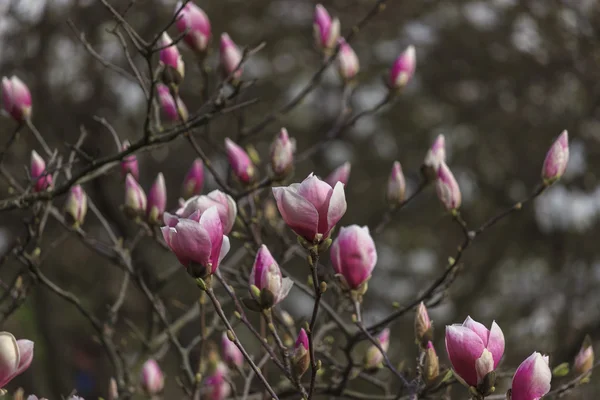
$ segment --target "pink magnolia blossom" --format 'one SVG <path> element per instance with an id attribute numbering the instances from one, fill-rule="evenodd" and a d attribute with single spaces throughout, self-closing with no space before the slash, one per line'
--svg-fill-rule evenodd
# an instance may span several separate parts
<path id="1" fill-rule="evenodd" d="M 292 363 L 296 374 L 300 377 L 306 372 L 308 368 L 310 363 L 309 342 L 307 334 L 305 330 L 301 328 L 295 343 L 292 355 Z"/>
<path id="2" fill-rule="evenodd" d="M 388 181 L 386 194 L 387 200 L 390 205 L 398 205 L 402 203 L 405 198 L 406 187 L 406 183 L 404 175 L 402 171 L 401 164 L 397 161 L 395 161 L 392 168 Z"/>
<path id="3" fill-rule="evenodd" d="M 436 184 L 436 189 L 438 197 L 448 212 L 459 208 L 461 204 L 461 194 L 460 189 L 456 180 L 450 169 L 448 167 L 443 161 L 438 169 Z"/>
<path id="4" fill-rule="evenodd" d="M 415 318 L 415 336 L 418 341 L 423 344 L 430 339 L 432 335 L 432 331 L 433 327 L 425 305 L 422 301 L 418 306 L 416 311 Z"/>
<path id="5" fill-rule="evenodd" d="M 34 150 L 32 150 L 31 155 L 30 165 L 30 169 L 31 177 L 34 183 L 34 191 L 39 192 L 43 191 L 51 187 L 53 182 L 51 174 L 46 171 L 46 164 L 43 158 Z"/>
<path id="6" fill-rule="evenodd" d="M 17 340 L 15 338 L 11 333 L 5 332 L 0 332 L 0 388 L 5 387 L 13 378 L 22 373 L 30 366 L 33 359 L 34 346 L 34 342 L 25 339 Z"/>
<path id="7" fill-rule="evenodd" d="M 181 9 L 176 22 L 176 27 L 180 34 L 186 33 L 183 40 L 190 49 L 200 55 L 204 55 L 208 47 L 211 36 L 211 25 L 207 15 L 204 11 L 191 1 L 182 8 L 183 3 L 180 1 L 176 6 L 175 12 Z"/>
<path id="8" fill-rule="evenodd" d="M 2 80 L 2 98 L 4 110 L 17 122 L 23 122 L 31 117 L 32 107 L 32 98 L 28 87 L 16 76 L 12 76 L 11 78 L 3 77 Z"/>
<path id="9" fill-rule="evenodd" d="M 255 175 L 255 168 L 250 158 L 245 150 L 228 138 L 226 138 L 225 143 L 228 160 L 234 175 L 241 182 L 245 184 L 251 183 L 254 179 Z"/>
<path id="10" fill-rule="evenodd" d="M 266 246 L 262 245 L 257 253 L 253 267 L 249 279 L 249 284 L 256 287 L 260 291 L 267 291 L 272 297 L 272 304 L 262 304 L 265 308 L 269 308 L 283 300 L 287 296 L 293 285 L 293 281 L 289 278 L 283 278 L 279 265 L 275 260 Z M 265 296 L 261 296 L 257 301 L 263 301 Z"/>
<path id="11" fill-rule="evenodd" d="M 158 44 L 162 47 L 159 52 L 160 62 L 164 69 L 163 74 L 163 82 L 167 85 L 172 83 L 178 85 L 183 80 L 185 73 L 185 64 L 179 51 L 170 36 L 164 31 Z"/>
<path id="12" fill-rule="evenodd" d="M 317 47 L 325 51 L 328 51 L 334 48 L 340 35 L 340 22 L 336 17 L 333 21 L 326 9 L 321 4 L 317 4 L 315 10 L 313 27 L 314 31 L 314 36 Z"/>
<path id="13" fill-rule="evenodd" d="M 215 190 L 206 195 L 195 196 L 189 199 L 183 204 L 181 208 L 176 211 L 177 216 L 187 218 L 196 212 L 202 214 L 211 207 L 216 205 L 223 229 L 225 235 L 229 234 L 233 227 L 237 216 L 237 206 L 235 200 L 230 196 L 219 190 Z"/>
<path id="14" fill-rule="evenodd" d="M 285 222 L 295 233 L 310 243 L 319 243 L 328 238 L 332 230 L 342 217 L 346 211 L 347 206 L 342 182 L 337 182 L 333 188 L 328 184 L 311 174 L 301 183 L 283 187 L 273 187 L 273 192 L 278 208 Z"/>
<path id="15" fill-rule="evenodd" d="M 238 82 L 242 75 L 243 70 L 239 63 L 242 61 L 242 54 L 236 45 L 227 33 L 223 33 L 221 36 L 220 45 L 220 65 L 222 73 L 225 78 L 232 76 L 234 82 Z"/>
<path id="16" fill-rule="evenodd" d="M 66 214 L 70 217 L 71 221 L 78 226 L 83 224 L 87 211 L 87 196 L 83 188 L 79 185 L 75 185 L 70 189 L 64 209 Z"/>
<path id="17" fill-rule="evenodd" d="M 568 164 L 569 154 L 568 132 L 564 130 L 555 141 L 549 150 L 544 161 L 542 172 L 542 178 L 546 184 L 551 184 L 558 180 L 564 173 Z"/>
<path id="18" fill-rule="evenodd" d="M 124 207 L 126 212 L 131 216 L 137 216 L 142 215 L 146 212 L 147 199 L 146 195 L 144 191 L 139 184 L 131 174 L 128 174 L 126 178 L 125 199 Z"/>
<path id="19" fill-rule="evenodd" d="M 193 196 L 201 193 L 203 187 L 204 181 L 204 167 L 203 163 L 200 158 L 195 159 L 187 173 L 183 183 L 183 195 L 184 199 L 188 199 Z"/>
<path id="20" fill-rule="evenodd" d="M 351 162 L 346 162 L 338 167 L 327 176 L 324 180 L 327 183 L 331 186 L 334 187 L 337 182 L 341 182 L 344 186 L 348 183 L 350 175 L 351 169 Z"/>
<path id="21" fill-rule="evenodd" d="M 389 87 L 394 90 L 402 89 L 410 80 L 414 73 L 416 65 L 416 61 L 415 48 L 411 45 L 402 53 L 398 57 L 395 61 L 390 72 L 389 83 Z"/>
<path id="22" fill-rule="evenodd" d="M 552 373 L 549 367 L 549 356 L 544 356 L 537 352 L 535 352 L 521 363 L 514 375 L 511 390 L 512 400 L 538 400 L 548 393 L 551 388 L 551 383 Z"/>
<path id="23" fill-rule="evenodd" d="M 490 330 L 480 323 L 475 321 L 468 316 L 462 325 L 457 324 L 446 327 L 446 347 L 450 361 L 454 370 L 468 385 L 476 387 L 481 382 L 485 375 L 495 369 L 500 361 L 504 352 L 505 344 L 503 332 L 494 321 Z"/>
<path id="24" fill-rule="evenodd" d="M 364 363 L 366 369 L 370 369 L 377 368 L 383 363 L 384 357 L 380 350 L 373 343 L 367 350 Z M 385 328 L 376 338 L 384 352 L 388 352 L 390 341 L 390 328 Z"/>
<path id="25" fill-rule="evenodd" d="M 434 174 L 438 170 L 441 163 L 446 161 L 445 138 L 443 134 L 439 134 L 436 138 L 431 147 L 428 151 L 424 159 L 423 166 L 432 170 Z"/>
<path id="26" fill-rule="evenodd" d="M 223 229 L 216 206 L 212 206 L 202 213 L 197 211 L 187 218 L 179 218 L 168 213 L 163 214 L 166 226 L 161 228 L 164 240 L 182 265 L 187 268 L 189 273 L 196 277 L 202 278 L 208 275 L 215 273 L 223 257 L 228 253 L 230 246 L 228 237 L 223 234 Z"/>
<path id="27" fill-rule="evenodd" d="M 279 177 L 283 177 L 289 174 L 293 168 L 294 158 L 294 143 L 289 137 L 288 132 L 285 128 L 281 128 L 280 132 L 273 142 L 270 149 L 270 155 L 271 167 L 275 175 Z"/>
<path id="28" fill-rule="evenodd" d="M 139 179 L 139 169 L 138 162 L 137 158 L 135 154 L 131 154 L 122 159 L 121 166 L 121 171 L 123 178 L 130 174 L 137 180 Z M 122 150 L 124 151 L 130 147 L 130 143 L 128 140 L 124 140 L 122 144 Z"/>
<path id="29" fill-rule="evenodd" d="M 166 207 L 167 197 L 166 186 L 163 174 L 159 172 L 148 194 L 146 211 L 146 215 L 150 223 L 156 223 L 161 220 Z"/>
<path id="30" fill-rule="evenodd" d="M 181 99 L 177 95 L 177 100 L 175 101 L 169 89 L 166 85 L 162 84 L 157 84 L 157 90 L 159 97 L 159 101 L 163 113 L 167 118 L 169 120 L 173 122 L 177 122 L 182 120 L 187 122 L 188 116 L 188 112 L 187 108 Z"/>
<path id="31" fill-rule="evenodd" d="M 374 242 L 370 234 L 367 226 L 361 227 L 357 225 L 350 226 L 341 228 L 338 236 L 333 242 L 331 249 L 331 259 L 334 270 L 338 275 L 346 288 L 354 290 L 361 288 L 362 285 L 369 280 L 377 261 L 377 254 Z"/>
<path id="32" fill-rule="evenodd" d="M 338 71 L 340 75 L 344 81 L 350 81 L 355 78 L 358 73 L 360 69 L 360 65 L 359 60 L 356 54 L 350 45 L 342 38 L 338 39 L 340 45 L 340 49 L 338 53 L 337 60 L 337 65 Z"/>
<path id="33" fill-rule="evenodd" d="M 219 362 L 216 367 L 214 372 L 207 376 L 204 380 L 204 385 L 207 389 L 208 398 L 211 400 L 223 400 L 227 398 L 231 392 L 231 388 L 228 379 L 229 371 L 227 367 L 223 362 Z"/>
<path id="34" fill-rule="evenodd" d="M 242 366 L 244 362 L 244 357 L 242 353 L 238 347 L 229 339 L 226 332 L 223 332 L 221 340 L 221 349 L 224 361 L 231 366 L 243 367 Z"/>
<path id="35" fill-rule="evenodd" d="M 153 359 L 149 359 L 143 364 L 141 372 L 141 376 L 140 381 L 142 389 L 149 395 L 154 395 L 159 394 L 163 390 L 164 386 L 164 377 L 162 371 L 159 366 L 157 362 Z"/>

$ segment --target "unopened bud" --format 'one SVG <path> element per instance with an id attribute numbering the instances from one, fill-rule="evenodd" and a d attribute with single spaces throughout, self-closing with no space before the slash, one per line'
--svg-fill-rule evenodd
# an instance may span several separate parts
<path id="1" fill-rule="evenodd" d="M 182 56 L 170 37 L 165 31 L 163 33 L 159 42 L 160 47 L 164 47 L 160 51 L 160 63 L 163 68 L 162 75 L 162 81 L 167 85 L 179 85 L 183 80 L 185 73 L 185 65 L 183 61 Z"/>
<path id="2" fill-rule="evenodd" d="M 405 197 L 406 187 L 406 183 L 404 175 L 402 171 L 401 164 L 397 161 L 395 161 L 392 168 L 388 181 L 387 190 L 387 201 L 391 206 L 395 206 L 400 204 L 404 201 Z"/>
<path id="3" fill-rule="evenodd" d="M 350 45 L 342 38 L 339 39 L 340 49 L 337 58 L 337 65 L 338 71 L 343 80 L 347 82 L 353 80 L 358 73 L 360 68 L 359 60 L 356 54 Z"/>
<path id="4" fill-rule="evenodd" d="M 439 360 L 434 347 L 430 340 L 425 351 L 424 370 L 424 377 L 426 382 L 430 383 L 434 381 L 439 375 Z"/>
<path id="5" fill-rule="evenodd" d="M 402 53 L 398 57 L 395 61 L 390 73 L 390 77 L 388 83 L 390 90 L 397 91 L 401 89 L 409 82 L 413 75 L 415 70 L 416 62 L 415 48 L 411 45 Z"/>
<path id="6" fill-rule="evenodd" d="M 145 362 L 142 368 L 140 383 L 141 383 L 141 386 L 145 393 L 151 396 L 158 394 L 163 390 L 164 386 L 164 379 L 163 374 L 157 362 L 153 359 L 149 359 L 149 360 Z"/>
<path id="7" fill-rule="evenodd" d="M 243 70 L 240 64 L 242 60 L 242 55 L 236 44 L 233 41 L 227 33 L 223 33 L 221 36 L 220 45 L 220 67 L 224 78 L 231 76 L 234 84 L 238 82 L 242 76 Z"/>
<path id="8" fill-rule="evenodd" d="M 31 153 L 30 167 L 31 177 L 34 183 L 34 192 L 40 192 L 46 190 L 52 186 L 52 176 L 46 170 L 46 164 L 43 158 L 33 149 Z"/>
<path id="9" fill-rule="evenodd" d="M 139 179 L 139 168 L 137 158 L 133 153 L 124 158 L 121 163 L 121 172 L 123 177 L 127 177 L 127 174 L 131 174 L 136 180 Z M 124 140 L 122 144 L 122 150 L 126 150 L 130 147 L 130 143 L 128 140 Z"/>
<path id="10" fill-rule="evenodd" d="M 461 204 L 461 194 L 460 189 L 456 180 L 450 169 L 448 167 L 445 162 L 442 162 L 438 170 L 436 185 L 436 189 L 438 197 L 448 212 L 449 211 L 457 210 Z"/>
<path id="11" fill-rule="evenodd" d="M 309 345 L 308 337 L 305 330 L 301 329 L 296 341 L 293 352 L 292 359 L 294 370 L 297 376 L 300 377 L 306 372 L 310 364 L 310 360 Z"/>
<path id="12" fill-rule="evenodd" d="M 162 217 L 166 207 L 167 195 L 166 190 L 166 186 L 163 174 L 159 172 L 148 194 L 147 202 L 146 215 L 149 223 L 156 224 L 162 221 Z"/>
<path id="13" fill-rule="evenodd" d="M 292 171 L 294 160 L 294 143 L 289 137 L 287 130 L 285 128 L 281 128 L 280 132 L 271 145 L 270 154 L 271 167 L 275 176 L 278 177 L 285 177 Z"/>
<path id="14" fill-rule="evenodd" d="M 32 101 L 29 89 L 18 77 L 12 76 L 11 78 L 3 77 L 2 80 L 2 100 L 4 109 L 16 122 L 23 122 L 27 120 L 31 117 L 32 107 Z"/>
<path id="15" fill-rule="evenodd" d="M 203 187 L 204 181 L 204 166 L 202 160 L 198 158 L 199 159 L 195 159 L 186 176 L 183 183 L 183 195 L 184 199 L 188 199 L 193 196 L 201 193 Z"/>
<path id="16" fill-rule="evenodd" d="M 578 376 L 585 374 L 591 371 L 593 367 L 594 363 L 594 352 L 591 339 L 587 334 L 574 361 L 573 369 Z"/>
<path id="17" fill-rule="evenodd" d="M 79 226 L 83 224 L 87 211 L 87 195 L 79 184 L 71 188 L 64 208 L 66 214 L 69 218 L 71 223 L 76 226 Z"/>
<path id="18" fill-rule="evenodd" d="M 426 346 L 428 342 L 432 339 L 433 335 L 433 328 L 426 306 L 422 301 L 418 306 L 416 310 L 414 328 L 415 326 L 415 337 L 418 343 L 422 346 Z"/>
<path id="19" fill-rule="evenodd" d="M 565 129 L 555 141 L 548 152 L 545 159 L 542 170 L 542 178 L 545 185 L 550 185 L 558 180 L 564 173 L 568 164 L 569 154 L 568 133 Z"/>
<path id="20" fill-rule="evenodd" d="M 323 180 L 328 183 L 331 187 L 335 187 L 336 182 L 341 182 L 345 186 L 349 180 L 351 169 L 351 162 L 346 162 L 338 167 Z"/>
<path id="21" fill-rule="evenodd" d="M 126 178 L 125 199 L 124 207 L 127 214 L 131 217 L 139 216 L 146 212 L 146 208 L 147 200 L 146 195 L 142 188 L 131 174 L 128 174 Z"/>
<path id="22" fill-rule="evenodd" d="M 226 138 L 225 142 L 228 159 L 234 175 L 241 182 L 245 184 L 251 183 L 255 177 L 255 168 L 247 153 L 238 145 L 228 138 Z"/>

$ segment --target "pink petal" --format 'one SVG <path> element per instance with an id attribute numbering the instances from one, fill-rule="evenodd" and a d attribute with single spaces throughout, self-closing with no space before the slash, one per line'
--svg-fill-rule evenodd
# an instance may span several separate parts
<path id="1" fill-rule="evenodd" d="M 497 367 L 503 355 L 505 348 L 505 341 L 503 333 L 499 326 L 493 321 L 491 328 L 488 342 L 486 348 L 492 353 L 494 360 L 494 368 Z"/>
<path id="2" fill-rule="evenodd" d="M 490 332 L 484 325 L 474 320 L 469 316 L 464 321 L 462 326 L 469 328 L 479 336 L 484 344 L 487 346 L 489 340 L 489 336 Z"/>
<path id="3" fill-rule="evenodd" d="M 182 263 L 186 268 L 191 260 L 204 266 L 206 266 L 210 261 L 212 247 L 210 237 L 207 231 L 197 222 L 191 220 L 181 219 L 177 225 L 175 234 L 171 233 L 171 246 L 175 254 Z"/>
<path id="4" fill-rule="evenodd" d="M 446 346 L 449 358 L 453 368 L 458 375 L 468 384 L 472 386 L 477 386 L 477 375 L 475 367 L 475 362 L 481 355 L 485 347 L 483 342 L 479 336 L 473 331 L 466 327 L 458 325 L 446 326 Z"/>
<path id="5" fill-rule="evenodd" d="M 18 346 L 20 355 L 20 359 L 19 364 L 15 376 L 22 373 L 24 371 L 30 366 L 33 359 L 34 351 L 34 342 L 26 339 L 22 339 L 17 341 Z"/>
<path id="6" fill-rule="evenodd" d="M 312 241 L 317 233 L 319 215 L 314 205 L 299 195 L 292 189 L 284 187 L 276 187 L 272 189 L 279 210 L 284 220 L 293 231 L 307 240 Z"/>
<path id="7" fill-rule="evenodd" d="M 13 335 L 7 332 L 0 332 L 0 387 L 5 386 L 15 374 L 20 363 L 19 347 Z"/>
<path id="8" fill-rule="evenodd" d="M 339 181 L 335 186 L 329 202 L 327 214 L 327 231 L 323 234 L 327 236 L 331 230 L 339 221 L 345 213 L 347 209 L 347 205 L 345 197 L 344 189 L 344 185 Z"/>
<path id="9" fill-rule="evenodd" d="M 219 258 L 223 241 L 223 230 L 217 207 L 213 206 L 204 212 L 201 217 L 199 223 L 201 227 L 205 229 L 209 236 L 211 245 L 210 260 L 212 264 L 212 272 L 215 272 L 219 264 Z"/>

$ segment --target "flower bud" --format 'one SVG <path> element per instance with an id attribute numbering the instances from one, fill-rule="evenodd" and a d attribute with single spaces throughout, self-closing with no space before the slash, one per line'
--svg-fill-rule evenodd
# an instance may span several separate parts
<path id="1" fill-rule="evenodd" d="M 127 174 L 131 174 L 136 180 L 139 179 L 139 169 L 137 157 L 133 153 L 124 158 L 121 163 L 121 172 L 123 177 L 127 177 Z M 128 140 L 124 140 L 122 144 L 122 150 L 124 151 L 130 147 L 130 143 Z"/>
<path id="2" fill-rule="evenodd" d="M 313 28 L 314 30 L 314 36 L 317 47 L 327 54 L 334 48 L 340 35 L 340 21 L 336 18 L 332 20 L 326 9 L 321 4 L 317 4 L 315 11 Z"/>
<path id="3" fill-rule="evenodd" d="M 442 162 L 438 170 L 438 178 L 436 182 L 436 189 L 438 197 L 446 209 L 448 211 L 457 210 L 461 204 L 461 193 L 457 182 L 453 174 L 444 162 Z"/>
<path id="4" fill-rule="evenodd" d="M 367 349 L 364 361 L 365 369 L 370 370 L 381 367 L 384 357 L 378 347 L 373 344 Z M 377 340 L 382 348 L 386 353 L 389 348 L 390 328 L 386 328 L 378 335 Z"/>
<path id="5" fill-rule="evenodd" d="M 404 201 L 405 197 L 406 188 L 406 184 L 404 175 L 402 171 L 401 164 L 397 161 L 395 161 L 392 168 L 388 181 L 386 197 L 388 202 L 391 206 L 395 206 L 399 205 Z"/>
<path id="6" fill-rule="evenodd" d="M 577 376 L 583 375 L 591 371 L 593 367 L 594 363 L 594 352 L 591 339 L 587 334 L 578 353 L 575 358 L 573 368 Z"/>
<path id="7" fill-rule="evenodd" d="M 64 208 L 66 214 L 74 226 L 78 227 L 83 224 L 87 211 L 87 195 L 79 184 L 71 188 Z"/>
<path id="8" fill-rule="evenodd" d="M 238 145 L 226 137 L 225 142 L 228 159 L 233 172 L 233 173 L 239 181 L 245 184 L 253 182 L 255 175 L 255 168 L 247 153 Z"/>
<path id="9" fill-rule="evenodd" d="M 431 147 L 428 151 L 426 155 L 423 163 L 421 167 L 421 170 L 425 178 L 429 181 L 433 181 L 437 179 L 437 172 L 441 163 L 446 161 L 445 142 L 445 136 L 441 134 L 437 136 L 437 137 Z"/>
<path id="10" fill-rule="evenodd" d="M 242 367 L 244 362 L 244 357 L 240 350 L 228 337 L 226 331 L 222 335 L 221 344 L 221 348 L 224 360 L 228 365 L 232 366 Z"/>
<path id="11" fill-rule="evenodd" d="M 179 51 L 169 35 L 164 31 L 158 45 L 163 48 L 160 51 L 160 63 L 163 68 L 162 75 L 162 81 L 167 85 L 179 85 L 183 80 L 185 73 L 185 65 L 182 57 Z"/>
<path id="12" fill-rule="evenodd" d="M 302 328 L 300 331 L 294 346 L 292 357 L 292 362 L 296 375 L 300 377 L 306 372 L 309 367 L 310 363 L 309 343 L 308 338 L 306 331 Z"/>
<path id="13" fill-rule="evenodd" d="M 213 372 L 212 372 L 205 378 L 204 382 L 204 386 L 208 389 L 207 392 L 208 398 L 211 400 L 225 400 L 229 396 L 231 392 L 231 388 L 230 384 L 228 380 L 229 371 L 226 365 L 222 362 L 218 362 Z"/>
<path id="14" fill-rule="evenodd" d="M 424 377 L 426 382 L 429 383 L 433 382 L 439 375 L 439 360 L 434 347 L 431 341 L 429 341 L 426 348 L 425 352 L 424 369 Z"/>
<path id="15" fill-rule="evenodd" d="M 251 293 L 255 292 L 259 296 L 254 296 L 256 300 L 262 308 L 267 309 L 283 300 L 288 294 L 294 284 L 290 278 L 283 278 L 278 264 L 275 260 L 266 246 L 262 245 L 257 253 L 253 267 L 250 276 L 249 282 Z M 259 289 L 254 291 L 253 287 Z"/>
<path id="16" fill-rule="evenodd" d="M 2 98 L 4 110 L 17 122 L 21 123 L 30 118 L 32 110 L 32 101 L 29 89 L 18 77 L 12 76 L 11 78 L 3 77 L 2 80 Z"/>
<path id="17" fill-rule="evenodd" d="M 433 328 L 426 306 L 422 301 L 418 306 L 416 311 L 414 324 L 415 328 L 415 337 L 417 342 L 423 346 L 429 341 L 433 338 Z"/>
<path id="18" fill-rule="evenodd" d="M 177 18 L 176 27 L 180 34 L 185 34 L 183 40 L 190 49 L 199 55 L 203 56 L 207 49 L 211 36 L 211 26 L 208 17 L 204 11 L 191 1 L 190 1 L 182 8 L 183 3 L 180 0 L 176 6 L 175 12 L 181 9 Z"/>
<path id="19" fill-rule="evenodd" d="M 146 215 L 150 224 L 155 224 L 162 220 L 162 217 L 166 207 L 167 195 L 165 182 L 163 174 L 159 172 L 149 192 L 146 210 Z"/>
<path id="20" fill-rule="evenodd" d="M 413 75 L 415 70 L 416 62 L 415 48 L 411 45 L 402 53 L 396 59 L 390 72 L 389 84 L 390 90 L 397 91 L 401 89 L 409 82 Z"/>
<path id="21" fill-rule="evenodd" d="M 163 390 L 164 386 L 164 379 L 163 374 L 157 362 L 153 359 L 149 359 L 143 364 L 141 374 L 140 382 L 142 388 L 146 394 L 152 396 L 158 394 Z"/>
<path id="22" fill-rule="evenodd" d="M 177 122 L 182 120 L 187 122 L 188 116 L 188 112 L 187 108 L 181 99 L 177 95 L 177 100 L 175 101 L 168 87 L 162 84 L 157 84 L 157 91 L 159 96 L 159 100 L 163 114 L 172 122 Z"/>
<path id="23" fill-rule="evenodd" d="M 290 139 L 287 131 L 285 128 L 281 128 L 280 132 L 273 142 L 270 149 L 271 163 L 271 167 L 275 176 L 278 177 L 285 177 L 292 171 L 294 160 L 294 144 Z"/>
<path id="24" fill-rule="evenodd" d="M 347 82 L 353 80 L 358 73 L 360 68 L 359 60 L 356 54 L 352 48 L 343 38 L 339 38 L 338 41 L 340 45 L 340 49 L 338 53 L 337 59 L 337 63 L 338 71 L 343 80 Z"/>
<path id="25" fill-rule="evenodd" d="M 109 382 L 108 393 L 108 400 L 118 400 L 119 395 L 118 392 L 118 386 L 116 381 L 115 378 L 111 378 Z"/>
<path id="26" fill-rule="evenodd" d="M 195 195 L 199 195 L 202 190 L 204 182 L 204 168 L 202 160 L 198 158 L 199 159 L 195 159 L 192 165 L 188 171 L 183 183 L 183 195 L 184 199 L 188 199 Z"/>
<path id="27" fill-rule="evenodd" d="M 190 218 L 190 216 L 196 212 L 198 212 L 200 216 L 212 206 L 216 206 L 223 229 L 223 233 L 226 235 L 230 233 L 234 225 L 237 215 L 237 206 L 235 200 L 230 196 L 219 190 L 215 190 L 206 195 L 195 196 L 182 203 L 182 207 L 176 211 L 177 216 L 184 218 Z"/>
<path id="28" fill-rule="evenodd" d="M 542 356 L 539 352 L 535 352 L 521 363 L 517 369 L 513 377 L 511 389 L 512 400 L 536 400 L 540 399 L 550 391 L 551 383 L 552 373 L 548 365 L 549 361 L 548 356 Z"/>
<path id="29" fill-rule="evenodd" d="M 31 177 L 34 183 L 34 191 L 39 192 L 43 191 L 51 187 L 53 182 L 52 177 L 46 170 L 46 164 L 43 158 L 34 150 L 32 150 L 30 164 L 30 169 Z"/>
<path id="30" fill-rule="evenodd" d="M 234 84 L 238 82 L 242 75 L 243 71 L 242 67 L 240 64 L 242 60 L 242 54 L 235 43 L 232 40 L 226 32 L 221 35 L 220 46 L 220 67 L 224 79 L 227 79 L 230 75 Z"/>
<path id="31" fill-rule="evenodd" d="M 327 176 L 324 180 L 327 183 L 333 188 L 337 182 L 341 182 L 345 186 L 349 180 L 351 169 L 351 162 L 346 162 L 334 170 L 331 174 Z"/>
<path id="32" fill-rule="evenodd" d="M 564 173 L 568 163 L 569 156 L 568 133 L 565 129 L 555 141 L 548 152 L 544 161 L 542 172 L 542 178 L 546 187 L 557 181 Z"/>
<path id="33" fill-rule="evenodd" d="M 131 174 L 128 174 L 126 178 L 125 199 L 124 208 L 127 215 L 133 218 L 134 217 L 142 215 L 146 210 L 147 200 L 146 195 L 142 188 Z"/>
<path id="34" fill-rule="evenodd" d="M 377 254 L 374 242 L 370 234 L 367 226 L 361 227 L 357 225 L 352 225 L 348 227 L 342 227 L 337 238 L 333 242 L 331 249 L 331 261 L 337 277 L 341 280 L 343 288 L 347 290 L 360 290 L 363 294 L 367 287 L 362 288 L 370 278 L 373 270 L 377 261 Z"/>

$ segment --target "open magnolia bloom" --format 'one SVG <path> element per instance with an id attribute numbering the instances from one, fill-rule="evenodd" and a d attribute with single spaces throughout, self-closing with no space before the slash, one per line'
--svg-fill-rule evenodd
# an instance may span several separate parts
<path id="1" fill-rule="evenodd" d="M 18 340 L 9 332 L 0 332 L 0 388 L 3 388 L 7 384 L 15 377 L 25 371 L 31 364 L 33 357 L 34 344 L 32 341 L 24 339 Z"/>

